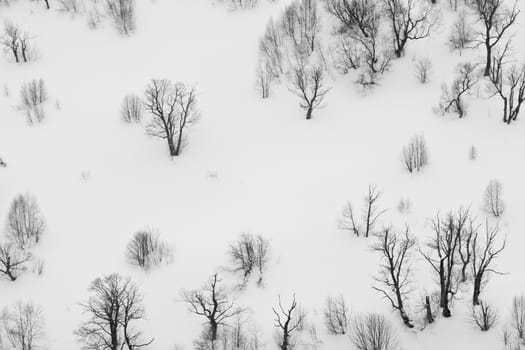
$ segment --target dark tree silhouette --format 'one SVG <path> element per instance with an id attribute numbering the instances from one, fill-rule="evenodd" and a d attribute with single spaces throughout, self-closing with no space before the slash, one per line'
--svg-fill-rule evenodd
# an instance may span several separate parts
<path id="1" fill-rule="evenodd" d="M 294 347 L 295 340 L 294 340 L 296 333 L 300 330 L 303 325 L 306 315 L 301 309 L 297 302 L 294 294 L 291 304 L 287 307 L 283 306 L 279 295 L 279 299 L 278 308 L 273 308 L 273 312 L 275 316 L 274 321 L 275 321 L 274 325 L 279 331 L 278 345 L 280 350 L 290 350 Z"/>
<path id="2" fill-rule="evenodd" d="M 292 74 L 292 84 L 289 90 L 301 99 L 301 103 L 300 105 L 302 109 L 306 110 L 306 119 L 308 120 L 312 118 L 313 111 L 320 106 L 329 90 L 324 84 L 324 71 L 323 67 L 319 65 L 310 67 L 303 62 L 299 62 L 297 66 L 294 67 Z"/>

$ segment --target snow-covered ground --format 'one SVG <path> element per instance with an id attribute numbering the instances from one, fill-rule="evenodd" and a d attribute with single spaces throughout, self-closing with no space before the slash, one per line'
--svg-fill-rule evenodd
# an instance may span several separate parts
<path id="1" fill-rule="evenodd" d="M 273 4 L 263 3 L 255 9 L 231 12 L 209 0 L 144 0 L 137 3 L 137 31 L 124 39 L 108 24 L 97 30 L 88 29 L 84 16 L 73 17 L 24 0 L 0 9 L 0 23 L 7 17 L 36 35 L 35 42 L 42 57 L 33 63 L 16 65 L 4 56 L 0 59 L 0 87 L 6 86 L 10 96 L 0 95 L 0 155 L 8 165 L 0 170 L 0 227 L 4 227 L 9 204 L 18 193 L 31 191 L 37 198 L 49 228 L 35 253 L 46 262 L 43 275 L 25 274 L 15 282 L 0 280 L 0 309 L 20 299 L 31 299 L 44 307 L 48 349 L 62 350 L 79 348 L 73 334 L 82 316 L 78 303 L 86 298 L 88 284 L 96 277 L 116 272 L 134 278 L 144 296 L 147 318 L 144 327 L 145 334 L 155 337 L 151 350 L 172 349 L 176 343 L 189 350 L 200 332 L 202 319 L 189 313 L 180 301 L 180 290 L 198 288 L 218 267 L 228 265 L 227 246 L 243 232 L 262 234 L 271 241 L 272 253 L 263 289 L 252 284 L 238 295 L 238 302 L 251 308 L 253 321 L 259 326 L 268 349 L 274 349 L 272 308 L 280 295 L 287 301 L 294 292 L 323 339 L 322 350 L 352 349 L 350 338 L 326 334 L 321 312 L 327 295 L 344 294 L 354 312 L 380 311 L 392 320 L 404 350 L 463 349 L 492 350 L 501 348 L 500 328 L 509 313 L 512 297 L 525 291 L 525 273 L 523 262 L 525 152 L 524 114 L 511 126 L 501 123 L 499 100 L 470 99 L 467 118 L 435 115 L 441 84 L 452 80 L 455 63 L 483 55 L 481 50 L 464 54 L 451 53 L 445 44 L 451 15 L 443 2 L 444 19 L 440 31 L 428 39 L 409 43 L 406 56 L 395 61 L 377 89 L 362 95 L 350 78 L 331 72 L 325 106 L 308 122 L 285 84 L 276 87 L 269 100 L 261 100 L 253 87 L 259 40 L 270 17 L 280 13 L 286 1 Z M 465 206 L 481 218 L 484 186 L 495 177 L 503 183 L 506 211 L 500 224 L 509 245 L 498 261 L 498 269 L 508 274 L 492 277 L 482 297 L 498 307 L 502 319 L 495 329 L 483 334 L 468 321 L 471 300 L 468 288 L 454 303 L 452 319 L 441 318 L 424 330 L 407 330 L 382 296 L 370 288 L 378 268 L 378 257 L 368 249 L 373 239 L 356 238 L 336 226 L 345 201 L 361 202 L 369 184 L 376 184 L 383 192 L 380 207 L 388 210 L 380 225 L 408 225 L 423 246 L 431 232 L 428 222 L 438 210 L 444 212 Z M 169 159 L 164 142 L 146 135 L 142 126 L 123 123 L 119 117 L 120 102 L 127 93 L 142 93 L 150 78 L 164 78 L 196 85 L 202 118 L 189 133 L 189 143 L 180 157 Z M 146 226 L 155 227 L 175 249 L 173 264 L 145 272 L 125 263 L 124 248 L 134 232 Z M 34 78 L 45 78 L 50 93 L 45 122 L 30 127 L 17 107 L 21 83 Z M 401 149 L 415 133 L 424 134 L 429 148 L 429 164 L 422 173 L 410 174 L 400 164 Z M 428 264 L 418 257 L 415 262 L 415 300 L 434 287 Z M 413 57 L 431 57 L 434 68 L 430 84 L 420 85 L 414 77 Z M 395 210 L 401 197 L 408 197 L 414 205 L 410 214 L 402 215 Z M 479 152 L 477 160 L 470 160 L 468 152 L 473 144 Z"/>

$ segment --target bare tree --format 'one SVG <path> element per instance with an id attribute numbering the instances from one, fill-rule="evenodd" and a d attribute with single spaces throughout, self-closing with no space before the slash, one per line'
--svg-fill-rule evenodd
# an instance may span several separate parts
<path id="1" fill-rule="evenodd" d="M 496 309 L 492 306 L 481 301 L 478 305 L 473 306 L 471 319 L 473 323 L 479 327 L 481 331 L 488 331 L 494 326 L 498 319 L 499 315 Z"/>
<path id="2" fill-rule="evenodd" d="M 415 65 L 415 73 L 416 77 L 421 84 L 425 84 L 429 82 L 432 71 L 432 64 L 431 60 L 427 57 L 422 57 L 424 58 L 417 59 Z"/>
<path id="3" fill-rule="evenodd" d="M 511 316 L 511 324 L 512 328 L 516 331 L 517 335 L 520 340 L 525 340 L 525 295 L 521 294 L 523 295 L 513 297 Z"/>
<path id="4" fill-rule="evenodd" d="M 283 44 L 284 46 L 283 36 L 278 25 L 272 19 L 268 22 L 264 36 L 260 39 L 259 46 L 259 51 L 268 68 L 274 77 L 278 77 L 285 73 L 285 54 L 283 51 Z"/>
<path id="5" fill-rule="evenodd" d="M 262 99 L 266 99 L 269 98 L 271 90 L 271 85 L 274 78 L 274 75 L 271 68 L 271 64 L 267 60 L 263 60 L 263 62 L 259 62 L 256 73 L 256 87 L 261 96 Z"/>
<path id="6" fill-rule="evenodd" d="M 392 328 L 390 324 L 383 315 L 375 314 L 368 314 L 366 315 L 356 316 L 352 323 L 352 331 L 351 338 L 354 345 L 358 350 L 394 350 L 398 348 L 396 340 L 393 334 Z"/>
<path id="7" fill-rule="evenodd" d="M 27 118 L 29 124 L 40 122 L 45 118 L 44 104 L 48 99 L 48 95 L 45 83 L 43 79 L 34 79 L 30 81 L 23 84 L 20 93 L 21 98 L 21 102 L 19 108 L 24 111 L 25 111 Z"/>
<path id="8" fill-rule="evenodd" d="M 379 276 L 375 278 L 377 285 L 373 286 L 373 289 L 379 292 L 390 302 L 392 306 L 399 314 L 404 324 L 411 329 L 413 326 L 412 322 L 406 311 L 405 305 L 407 301 L 408 294 L 411 292 L 410 283 L 411 274 L 410 259 L 412 255 L 412 251 L 416 244 L 415 238 L 410 236 L 408 225 L 403 233 L 399 233 L 389 228 L 384 229 L 378 236 L 378 242 L 371 248 L 375 251 L 381 254 L 381 260 Z"/>
<path id="9" fill-rule="evenodd" d="M 248 280 L 253 271 L 256 269 L 259 275 L 258 283 L 262 283 L 264 269 L 268 260 L 269 246 L 269 242 L 260 235 L 255 236 L 248 233 L 242 234 L 237 241 L 230 245 L 230 256 L 233 266 L 233 270 L 236 272 L 242 272 L 243 276 L 243 286 Z"/>
<path id="10" fill-rule="evenodd" d="M 485 45 L 486 53 L 486 60 L 484 72 L 484 76 L 489 76 L 492 68 L 492 51 L 500 41 L 505 33 L 515 22 L 520 11 L 517 7 L 517 0 L 511 9 L 505 7 L 503 0 L 474 0 L 469 2 L 470 6 L 474 9 L 478 18 L 478 22 L 481 23 L 480 29 L 477 33 L 477 40 L 478 46 Z"/>
<path id="11" fill-rule="evenodd" d="M 31 254 L 25 251 L 20 249 L 14 244 L 10 242 L 6 242 L 8 243 L 0 244 L 0 273 L 10 280 L 15 281 L 19 277 L 22 272 L 26 270 L 26 265 L 31 259 Z"/>
<path id="12" fill-rule="evenodd" d="M 357 236 L 363 235 L 365 237 L 369 237 L 369 235 L 374 233 L 375 225 L 380 216 L 387 211 L 378 209 L 378 202 L 382 194 L 375 185 L 368 185 L 368 192 L 364 199 L 365 205 L 362 211 L 363 228 L 358 224 L 354 216 L 353 208 L 351 202 L 347 203 L 342 212 L 342 216 L 339 220 L 339 228 L 352 231 Z"/>
<path id="13" fill-rule="evenodd" d="M 506 60 L 510 45 L 510 40 L 501 52 L 495 54 L 493 62 L 489 70 L 489 79 L 491 83 L 488 89 L 492 96 L 499 95 L 503 103 L 503 122 L 509 124 L 517 119 L 522 105 L 525 100 L 525 62 L 519 65 L 514 64 L 507 68 L 507 62 Z"/>
<path id="14" fill-rule="evenodd" d="M 460 244 L 460 235 L 469 219 L 470 215 L 468 210 L 459 209 L 456 213 L 450 213 L 443 217 L 438 213 L 432 221 L 433 236 L 427 245 L 431 252 L 425 253 L 419 250 L 425 259 L 431 266 L 433 271 L 436 273 L 440 290 L 440 305 L 444 317 L 451 317 L 450 303 L 457 291 L 459 282 L 458 259 L 458 252 Z"/>
<path id="15" fill-rule="evenodd" d="M 320 31 L 320 19 L 317 7 L 317 1 L 311 0 L 300 0 L 292 3 L 285 9 L 281 23 L 282 31 L 284 35 L 290 39 L 293 44 L 294 52 L 304 57 L 309 56 L 315 49 L 318 35 Z"/>
<path id="16" fill-rule="evenodd" d="M 206 319 L 208 330 L 210 333 L 210 341 L 215 342 L 217 339 L 219 327 L 225 326 L 229 320 L 243 313 L 246 309 L 236 306 L 234 301 L 231 301 L 226 290 L 221 284 L 221 280 L 218 276 L 218 274 L 214 274 L 204 285 L 200 290 L 182 291 L 182 299 L 188 306 L 189 312 L 202 316 Z"/>
<path id="17" fill-rule="evenodd" d="M 181 153 L 183 136 L 187 129 L 198 120 L 198 115 L 196 97 L 196 93 L 194 88 L 189 89 L 182 82 L 173 83 L 168 80 L 158 80 L 154 79 L 148 86 L 145 93 L 144 107 L 152 115 L 152 119 L 146 130 L 149 135 L 161 138 L 167 140 L 171 156 L 177 156 Z"/>
<path id="18" fill-rule="evenodd" d="M 463 50 L 470 48 L 474 48 L 474 44 L 476 37 L 476 35 L 469 19 L 466 11 L 462 10 L 458 15 L 457 19 L 453 24 L 451 32 L 448 39 L 448 43 L 453 50 L 458 50 L 461 56 Z"/>
<path id="19" fill-rule="evenodd" d="M 122 120 L 129 123 L 134 122 L 138 123 L 141 121 L 142 113 L 142 102 L 140 97 L 136 95 L 132 94 L 130 95 L 126 95 L 122 103 L 121 108 L 121 116 Z"/>
<path id="20" fill-rule="evenodd" d="M 480 305 L 479 296 L 483 288 L 487 281 L 488 276 L 493 273 L 500 274 L 494 267 L 495 261 L 505 248 L 506 244 L 506 239 L 499 245 L 497 245 L 497 240 L 499 232 L 499 228 L 498 225 L 490 227 L 487 220 L 485 227 L 485 235 L 484 240 L 479 239 L 477 231 L 472 239 L 472 264 L 471 264 L 473 279 L 473 305 Z"/>
<path id="21" fill-rule="evenodd" d="M 306 316 L 305 312 L 301 308 L 296 301 L 295 294 L 294 295 L 291 304 L 287 307 L 283 306 L 279 295 L 279 301 L 278 308 L 273 308 L 273 312 L 275 316 L 274 321 L 275 321 L 274 325 L 278 330 L 278 345 L 280 350 L 293 350 L 296 340 L 296 333 L 302 329 Z"/>
<path id="22" fill-rule="evenodd" d="M 504 204 L 502 198 L 501 199 L 502 193 L 502 184 L 496 178 L 490 181 L 485 190 L 484 197 L 484 208 L 487 213 L 495 217 L 499 217 L 503 214 L 504 210 Z"/>
<path id="23" fill-rule="evenodd" d="M 45 322 L 43 312 L 39 306 L 31 302 L 25 302 L 19 301 L 12 307 L 4 309 L 1 317 L 3 329 L 7 339 L 11 345 L 13 350 L 33 350 L 44 349 L 43 342 L 45 334 Z"/>
<path id="24" fill-rule="evenodd" d="M 42 235 L 45 231 L 46 225 L 38 205 L 35 197 L 29 193 L 18 195 L 12 202 L 8 214 L 6 232 L 21 250 L 32 246 L 40 241 Z"/>
<path id="25" fill-rule="evenodd" d="M 340 22 L 341 27 L 338 31 L 343 32 L 351 32 L 355 34 L 360 33 L 362 36 L 367 37 L 371 36 L 372 28 L 376 25 L 379 15 L 379 13 L 375 2 L 370 0 L 326 0 L 326 8 L 328 12 L 337 18 Z"/>
<path id="26" fill-rule="evenodd" d="M 292 76 L 292 85 L 289 89 L 292 93 L 301 99 L 300 107 L 306 111 L 306 119 L 308 120 L 312 118 L 313 111 L 320 106 L 329 90 L 324 83 L 325 76 L 324 73 L 324 69 L 321 65 L 311 66 L 313 67 L 307 66 L 304 62 L 300 61 L 293 69 Z"/>
<path id="27" fill-rule="evenodd" d="M 143 340 L 142 332 L 133 327 L 136 322 L 144 318 L 143 298 L 134 282 L 128 278 L 124 278 L 117 274 L 113 274 L 105 277 L 94 279 L 89 288 L 90 296 L 87 301 L 81 304 L 84 312 L 88 317 L 75 332 L 83 350 L 136 350 L 151 344 L 153 340 Z"/>
<path id="28" fill-rule="evenodd" d="M 418 172 L 426 166 L 428 162 L 428 153 L 425 140 L 423 135 L 414 135 L 408 145 L 403 148 L 401 158 L 403 164 L 410 173 L 412 173 L 417 170 Z"/>
<path id="29" fill-rule="evenodd" d="M 161 240 L 157 231 L 147 228 L 135 233 L 133 237 L 126 247 L 126 257 L 129 263 L 149 270 L 150 267 L 159 265 L 162 263 L 170 263 L 173 256 L 173 251 L 169 245 Z"/>
<path id="30" fill-rule="evenodd" d="M 16 63 L 20 62 L 20 57 L 19 53 L 20 45 L 20 39 L 22 32 L 19 26 L 5 19 L 4 24 L 4 35 L 0 39 L 0 44 L 7 50 L 11 52 L 14 58 Z"/>
<path id="31" fill-rule="evenodd" d="M 105 0 L 106 10 L 108 15 L 113 21 L 115 26 L 120 33 L 126 35 L 130 35 L 134 31 L 136 26 L 135 11 L 135 0 Z"/>
<path id="32" fill-rule="evenodd" d="M 393 36 L 394 52 L 397 58 L 403 55 L 406 45 L 409 40 L 417 40 L 425 38 L 429 36 L 432 30 L 437 23 L 437 14 L 435 8 L 429 4 L 423 3 L 418 0 L 383 0 L 387 19 L 390 23 L 391 29 Z"/>
<path id="33" fill-rule="evenodd" d="M 323 314 L 324 316 L 325 325 L 331 334 L 339 335 L 343 335 L 347 333 L 348 327 L 349 309 L 343 295 L 339 295 L 335 297 L 329 296 L 326 300 L 326 302 Z"/>
<path id="34" fill-rule="evenodd" d="M 442 93 L 438 107 L 439 111 L 443 116 L 447 113 L 453 112 L 458 114 L 459 118 L 462 118 L 466 113 L 466 106 L 463 99 L 464 95 L 469 93 L 473 86 L 479 81 L 479 77 L 476 71 L 477 65 L 469 62 L 457 65 L 457 74 L 450 87 L 444 84 L 442 87 Z"/>

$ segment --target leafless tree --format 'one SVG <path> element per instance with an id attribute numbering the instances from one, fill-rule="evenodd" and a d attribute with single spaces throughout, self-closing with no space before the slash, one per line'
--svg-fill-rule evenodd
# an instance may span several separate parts
<path id="1" fill-rule="evenodd" d="M 218 274 L 214 274 L 204 285 L 200 290 L 182 291 L 182 300 L 187 304 L 189 312 L 205 317 L 210 335 L 210 341 L 215 342 L 218 338 L 218 333 L 219 327 L 226 326 L 229 320 L 243 313 L 246 309 L 236 306 L 235 302 L 230 299 L 226 290 L 221 284 L 222 280 L 218 276 Z"/>
<path id="2" fill-rule="evenodd" d="M 516 331 L 518 337 L 521 341 L 525 340 L 525 295 L 521 294 L 523 295 L 513 297 L 513 300 L 511 314 L 511 324 L 512 328 Z"/>
<path id="3" fill-rule="evenodd" d="M 408 295 L 411 291 L 410 282 L 411 275 L 410 260 L 412 255 L 412 251 L 416 244 L 415 238 L 410 235 L 408 225 L 403 233 L 397 232 L 388 227 L 376 236 L 378 236 L 378 242 L 371 248 L 375 251 L 381 254 L 381 260 L 379 276 L 375 278 L 377 284 L 372 288 L 379 292 L 390 302 L 392 306 L 399 314 L 404 323 L 407 327 L 412 328 L 413 324 L 407 313 L 405 306 L 407 302 Z"/>
<path id="4" fill-rule="evenodd" d="M 320 31 L 320 17 L 318 13 L 317 1 L 313 0 L 300 0 L 292 3 L 285 9 L 281 23 L 282 31 L 285 37 L 289 38 L 293 44 L 295 53 L 297 53 L 302 56 L 309 56 L 315 49 L 318 35 Z"/>
<path id="5" fill-rule="evenodd" d="M 334 297 L 330 295 L 326 300 L 326 302 L 323 314 L 324 314 L 324 320 L 328 331 L 332 334 L 339 335 L 345 335 L 348 331 L 349 313 L 349 309 L 343 295 L 339 295 Z"/>
<path id="6" fill-rule="evenodd" d="M 90 296 L 87 301 L 80 305 L 88 318 L 82 322 L 79 328 L 75 333 L 81 345 L 81 349 L 88 350 L 135 350 L 145 347 L 153 342 L 153 340 L 143 340 L 142 332 L 134 327 L 134 324 L 144 318 L 143 298 L 134 282 L 128 278 L 124 278 L 117 274 L 113 274 L 105 277 L 94 279 L 89 288 Z"/>
<path id="7" fill-rule="evenodd" d="M 506 60 L 510 45 L 510 40 L 501 52 L 499 52 L 494 55 L 492 64 L 489 70 L 489 79 L 491 83 L 488 89 L 492 96 L 499 95 L 503 103 L 503 122 L 509 124 L 517 119 L 522 105 L 525 100 L 525 62 L 519 65 L 513 64 L 509 67 Z"/>
<path id="8" fill-rule="evenodd" d="M 499 245 L 497 245 L 497 240 L 499 232 L 499 227 L 497 225 L 490 227 L 487 220 L 485 227 L 485 236 L 483 241 L 478 236 L 477 231 L 472 239 L 472 264 L 471 264 L 473 279 L 473 305 L 480 305 L 479 296 L 483 288 L 487 281 L 488 276 L 493 273 L 500 274 L 494 267 L 495 261 L 505 248 L 506 244 L 506 239 Z"/>
<path id="9" fill-rule="evenodd" d="M 132 94 L 130 95 L 126 95 L 122 103 L 121 110 L 121 117 L 123 121 L 128 122 L 135 122 L 137 123 L 141 121 L 142 115 L 142 102 L 140 97 L 136 95 Z"/>
<path id="10" fill-rule="evenodd" d="M 432 223 L 433 236 L 426 246 L 431 250 L 425 253 L 420 250 L 425 260 L 429 263 L 436 275 L 440 290 L 440 305 L 444 317 L 451 317 L 450 303 L 457 291 L 459 282 L 459 271 L 458 252 L 460 245 L 460 234 L 464 230 L 470 216 L 468 210 L 459 209 L 456 213 L 451 212 L 443 217 L 438 213 Z"/>
<path id="11" fill-rule="evenodd" d="M 474 48 L 475 38 L 476 40 L 476 35 L 469 19 L 466 11 L 462 10 L 458 15 L 457 19 L 453 24 L 451 32 L 448 39 L 448 43 L 453 50 L 458 50 L 461 56 L 463 50 L 470 48 Z"/>
<path id="12" fill-rule="evenodd" d="M 161 240 L 157 231 L 152 229 L 146 228 L 135 233 L 133 237 L 126 247 L 126 257 L 129 263 L 149 270 L 150 267 L 159 265 L 162 263 L 170 263 L 173 256 L 173 251 L 169 245 Z"/>
<path id="13" fill-rule="evenodd" d="M 296 301 L 295 294 L 294 295 L 291 303 L 288 307 L 283 306 L 280 295 L 279 300 L 278 308 L 273 308 L 273 312 L 275 316 L 274 321 L 275 321 L 274 325 L 278 330 L 277 336 L 278 344 L 280 350 L 291 350 L 294 348 L 296 341 L 296 333 L 302 329 L 306 317 L 306 313 L 301 308 Z"/>
<path id="14" fill-rule="evenodd" d="M 375 185 L 368 185 L 368 192 L 364 199 L 365 203 L 362 213 L 363 228 L 361 228 L 354 215 L 352 204 L 349 201 L 344 208 L 342 214 L 342 216 L 339 220 L 339 229 L 349 230 L 357 236 L 363 235 L 365 238 L 374 233 L 375 225 L 380 216 L 387 211 L 378 209 L 378 202 L 381 196 L 382 192 L 378 190 Z"/>
<path id="15" fill-rule="evenodd" d="M 440 114 L 444 116 L 447 113 L 453 112 L 458 114 L 459 118 L 462 118 L 466 113 L 466 106 L 463 99 L 464 95 L 469 93 L 472 88 L 479 80 L 479 76 L 477 73 L 477 64 L 468 62 L 457 65 L 457 74 L 450 87 L 444 84 L 442 87 L 442 93 L 438 107 Z"/>
<path id="16" fill-rule="evenodd" d="M 259 51 L 264 60 L 267 64 L 267 66 L 273 76 L 278 77 L 285 73 L 285 54 L 283 51 L 284 39 L 278 24 L 276 24 L 272 19 L 268 22 L 264 36 L 261 39 L 259 43 Z"/>
<path id="17" fill-rule="evenodd" d="M 308 120 L 312 118 L 313 111 L 320 106 L 330 89 L 325 86 L 325 75 L 324 68 L 320 65 L 310 66 L 301 61 L 293 68 L 291 80 L 292 84 L 289 90 L 301 99 L 300 107 L 306 111 L 306 119 Z"/>
<path id="18" fill-rule="evenodd" d="M 478 305 L 473 306 L 471 319 L 473 323 L 479 327 L 481 331 L 488 331 L 494 326 L 498 319 L 499 315 L 496 309 L 492 306 L 488 304 L 481 301 Z"/>
<path id="19" fill-rule="evenodd" d="M 0 245 L 0 274 L 12 281 L 14 281 L 19 277 L 22 272 L 26 270 L 26 265 L 31 259 L 31 254 L 19 248 L 11 242 L 7 242 Z"/>
<path id="20" fill-rule="evenodd" d="M 274 75 L 271 68 L 271 64 L 265 59 L 263 62 L 259 62 L 256 73 L 256 87 L 261 96 L 262 99 L 266 99 L 269 98 L 271 90 L 271 85 L 274 78 Z"/>
<path id="21" fill-rule="evenodd" d="M 390 324 L 383 315 L 375 314 L 369 314 L 365 315 L 360 315 L 353 318 L 352 327 L 351 339 L 355 347 L 359 350 L 393 350 L 397 349 L 397 342 L 393 334 L 392 328 Z"/>
<path id="22" fill-rule="evenodd" d="M 427 57 L 422 57 L 424 58 L 417 59 L 415 63 L 415 73 L 416 77 L 421 84 L 425 84 L 429 82 L 432 71 L 432 64 L 431 60 Z"/>
<path id="23" fill-rule="evenodd" d="M 409 40 L 418 40 L 428 37 L 433 29 L 436 25 L 438 19 L 435 7 L 430 4 L 423 3 L 418 0 L 383 0 L 387 19 L 390 24 L 393 36 L 394 50 L 396 57 L 402 57 L 406 45 Z"/>
<path id="24" fill-rule="evenodd" d="M 428 162 L 428 153 L 425 139 L 424 139 L 423 135 L 414 135 L 408 145 L 403 148 L 401 158 L 403 164 L 410 173 L 412 173 L 417 170 L 418 172 L 426 166 Z"/>
<path id="25" fill-rule="evenodd" d="M 159 80 L 153 79 L 146 89 L 144 103 L 145 109 L 152 115 L 152 119 L 147 127 L 146 131 L 149 135 L 161 138 L 167 140 L 171 156 L 178 156 L 182 149 L 182 142 L 184 133 L 198 120 L 196 93 L 194 88 L 188 88 L 182 82 L 173 83 L 168 80 Z"/>
<path id="26" fill-rule="evenodd" d="M 233 266 L 233 270 L 237 272 L 242 272 L 243 276 L 243 286 L 248 280 L 253 271 L 256 269 L 259 275 L 258 283 L 262 283 L 264 269 L 268 260 L 269 248 L 269 242 L 260 235 L 255 236 L 248 233 L 242 234 L 237 241 L 230 245 L 230 256 Z"/>
<path id="27" fill-rule="evenodd" d="M 7 50 L 11 52 L 15 60 L 18 64 L 20 61 L 20 57 L 19 53 L 20 47 L 20 38 L 22 34 L 22 31 L 19 26 L 5 19 L 4 24 L 4 35 L 0 39 L 0 44 Z"/>
<path id="28" fill-rule="evenodd" d="M 481 24 L 478 32 L 476 41 L 478 46 L 485 45 L 486 53 L 486 60 L 484 72 L 484 76 L 490 76 L 492 67 L 493 50 L 500 41 L 506 32 L 515 22 L 520 11 L 517 7 L 517 0 L 511 9 L 505 7 L 503 0 L 474 0 L 469 2 L 470 6 L 474 9 L 478 18 L 478 22 Z"/>
<path id="29" fill-rule="evenodd" d="M 341 26 L 339 30 L 341 32 L 351 32 L 355 34 L 361 33 L 360 34 L 365 37 L 369 37 L 373 28 L 376 24 L 379 16 L 379 12 L 375 2 L 370 0 L 326 0 L 326 7 L 327 11 L 338 19 Z"/>
<path id="30" fill-rule="evenodd" d="M 504 210 L 504 204 L 502 198 L 502 184 L 496 178 L 490 181 L 485 190 L 484 197 L 484 208 L 487 213 L 495 217 L 499 217 L 503 214 Z"/>
<path id="31" fill-rule="evenodd" d="M 43 341 L 45 334 L 45 321 L 43 313 L 39 306 L 31 302 L 25 302 L 19 301 L 14 306 L 5 308 L 1 316 L 3 331 L 13 350 L 33 350 L 44 349 Z M 1 340 L 1 332 L 0 333 Z"/>
<path id="32" fill-rule="evenodd" d="M 107 14 L 113 21 L 115 26 L 120 33 L 124 35 L 130 35 L 134 31 L 136 26 L 135 11 L 135 0 L 105 0 L 106 10 Z"/>
<path id="33" fill-rule="evenodd" d="M 40 241 L 42 235 L 45 231 L 46 225 L 38 205 L 35 197 L 29 193 L 18 195 L 12 202 L 8 214 L 6 231 L 9 236 L 20 249 L 24 249 L 32 246 Z"/>
<path id="34" fill-rule="evenodd" d="M 45 118 L 44 103 L 48 100 L 48 96 L 46 87 L 45 83 L 43 79 L 34 79 L 30 81 L 23 84 L 20 92 L 21 100 L 19 108 L 26 113 L 27 119 L 29 124 L 40 122 Z"/>

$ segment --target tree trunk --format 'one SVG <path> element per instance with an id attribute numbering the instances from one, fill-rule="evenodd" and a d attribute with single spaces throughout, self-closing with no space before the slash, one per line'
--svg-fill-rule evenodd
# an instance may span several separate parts
<path id="1" fill-rule="evenodd" d="M 484 76 L 489 76 L 490 74 L 490 70 L 492 61 L 491 50 L 492 49 L 489 43 L 487 42 L 485 43 L 486 47 L 486 63 L 484 72 Z"/>
<path id="2" fill-rule="evenodd" d="M 313 108 L 312 106 L 309 106 L 307 110 L 306 116 L 306 120 L 308 120 L 312 118 Z"/>
<path id="3" fill-rule="evenodd" d="M 178 156 L 177 151 L 174 144 L 173 139 L 172 137 L 168 136 L 167 140 L 168 140 L 169 149 L 171 157 L 172 156 Z"/>
<path id="4" fill-rule="evenodd" d="M 211 341 L 216 341 L 217 339 L 218 327 L 217 323 L 213 320 L 210 320 L 210 327 L 211 337 Z"/>
<path id="5" fill-rule="evenodd" d="M 426 318 L 429 324 L 434 322 L 434 318 L 432 313 L 430 301 L 430 297 L 426 295 L 425 300 Z"/>
<path id="6" fill-rule="evenodd" d="M 474 278 L 473 295 L 473 301 L 472 299 L 473 305 L 478 305 L 480 304 L 479 300 L 479 296 L 481 292 L 481 276 L 479 275 Z"/>
<path id="7" fill-rule="evenodd" d="M 180 152 L 182 141 L 182 128 L 179 132 L 178 136 L 177 145 L 175 151 L 175 156 L 177 156 L 181 153 Z"/>

